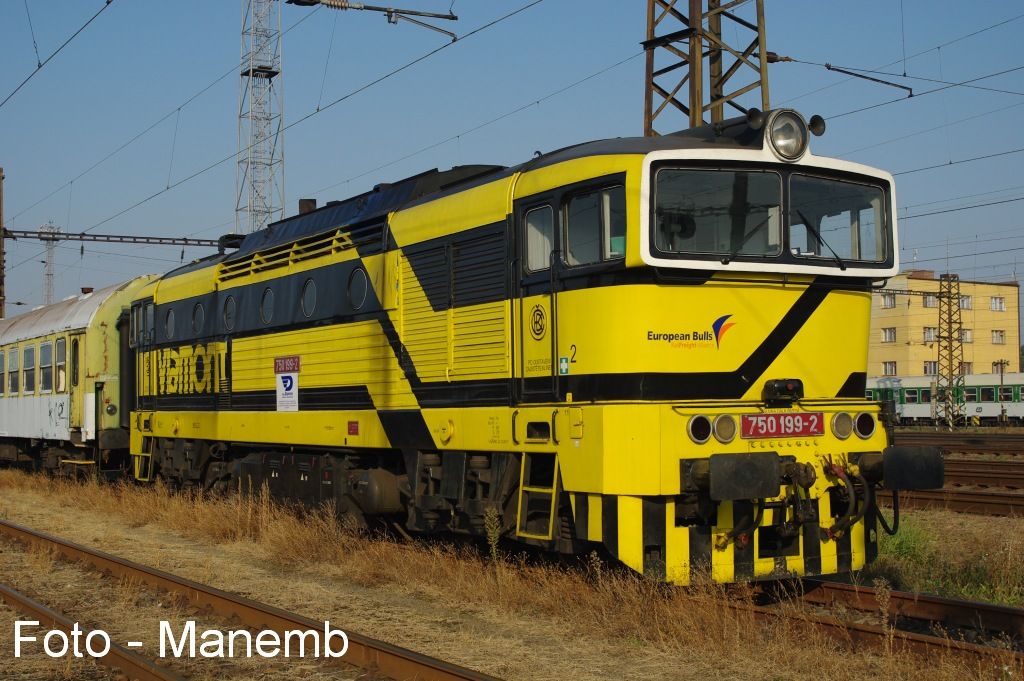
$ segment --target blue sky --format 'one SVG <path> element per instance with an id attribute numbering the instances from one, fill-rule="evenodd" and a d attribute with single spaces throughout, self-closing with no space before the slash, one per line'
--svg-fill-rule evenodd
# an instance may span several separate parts
<path id="1" fill-rule="evenodd" d="M 10 229 L 35 229 L 51 220 L 63 230 L 213 238 L 234 228 L 235 163 L 225 162 L 131 210 L 124 209 L 235 153 L 241 18 L 238 0 L 116 1 L 0 109 L 0 164 L 5 170 L 5 218 Z M 644 76 L 640 42 L 645 37 L 646 3 L 641 0 L 544 1 L 300 122 L 285 133 L 286 210 L 294 214 L 299 198 L 338 199 L 432 168 L 471 163 L 517 164 L 535 153 L 590 139 L 642 134 Z M 827 135 L 814 141 L 814 150 L 898 172 L 1024 148 L 1024 59 L 1015 48 L 1024 23 L 1021 0 L 992 0 L 966 11 L 951 0 L 766 1 L 768 48 L 795 59 L 956 82 L 1007 72 L 963 86 L 923 95 L 941 83 L 879 75 L 913 87 L 916 96 L 800 62 L 770 66 L 771 103 L 825 116 Z M 966 279 L 1007 281 L 1024 273 L 1024 200 L 1024 152 L 897 176 L 900 218 L 985 203 L 1006 202 L 901 221 L 903 263 L 959 272 Z M 389 25 L 380 14 L 284 6 L 284 64 L 285 122 L 292 123 L 447 42 L 443 36 L 407 24 Z M 62 244 L 57 253 L 56 298 L 140 273 L 164 271 L 180 263 L 181 249 Z M 4 46 L 0 101 L 37 66 L 24 0 L 6 0 L 0 4 L 0 45 Z M 45 58 L 104 5 L 103 0 L 27 1 L 40 57 Z M 42 247 L 36 242 L 8 242 L 8 315 L 42 303 Z M 459 14 L 460 21 L 444 26 L 462 36 L 529 1 L 404 0 L 403 7 Z M 94 164 L 152 125 L 151 131 L 87 173 Z M 178 111 L 182 103 L 213 82 L 211 88 Z M 186 261 L 210 251 L 189 247 Z M 752 2 L 738 12 L 751 17 Z"/>

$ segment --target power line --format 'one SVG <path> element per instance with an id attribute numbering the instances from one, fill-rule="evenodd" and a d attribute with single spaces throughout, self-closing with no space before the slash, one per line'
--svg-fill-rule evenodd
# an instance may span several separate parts
<path id="1" fill-rule="evenodd" d="M 906 216 L 899 219 L 903 221 L 928 216 L 960 211 L 978 208 L 1015 202 L 1024 200 L 1024 197 L 1018 197 L 1009 199 L 961 207 Z"/>
<path id="2" fill-rule="evenodd" d="M 874 104 L 833 115 L 825 116 L 829 120 L 834 120 L 845 116 L 878 108 L 891 104 L 918 98 L 960 86 L 1017 71 L 1024 70 L 1024 65 L 954 83 L 922 92 L 915 95 L 911 95 Z"/>
<path id="3" fill-rule="evenodd" d="M 949 161 L 945 163 L 929 166 L 893 173 L 894 176 L 905 175 L 939 168 L 943 168 L 955 165 L 994 158 L 1024 152 L 1024 148 L 995 153 L 954 161 Z"/>
<path id="4" fill-rule="evenodd" d="M 413 60 L 334 100 L 328 104 L 311 112 L 282 128 L 282 133 L 308 120 L 334 106 L 390 78 L 436 54 L 445 49 L 517 15 L 522 12 L 539 4 L 545 0 L 534 0 L 525 5 L 483 25 L 465 34 L 454 41 L 440 46 Z M 236 158 L 249 149 L 246 148 L 216 161 L 178 181 L 148 196 L 83 230 L 83 234 L 107 223 L 221 165 Z"/>
<path id="5" fill-rule="evenodd" d="M 920 51 L 907 57 L 904 57 L 903 60 L 913 59 L 938 49 L 945 47 L 1024 18 L 1024 14 L 1020 14 L 958 37 L 943 43 L 938 44 Z M 839 81 L 804 93 L 788 99 L 786 102 L 792 102 L 803 98 L 837 86 L 850 81 L 853 78 L 846 78 Z M 901 59 L 898 59 L 881 65 L 876 68 L 885 68 L 900 63 Z"/>
<path id="6" fill-rule="evenodd" d="M 228 70 L 187 98 L 173 109 L 156 120 L 143 130 L 120 145 L 74 177 L 47 194 L 11 217 L 12 221 L 74 183 L 141 138 L 197 99 L 229 76 L 236 75 L 241 64 L 239 63 L 231 66 Z M 281 35 L 286 35 L 320 10 L 319 5 L 284 31 Z"/>
<path id="7" fill-rule="evenodd" d="M 104 5 L 83 25 L 49 56 L 41 63 L 0 103 L 0 109 L 35 75 L 54 57 L 60 52 L 107 8 L 114 0 L 105 0 Z"/>

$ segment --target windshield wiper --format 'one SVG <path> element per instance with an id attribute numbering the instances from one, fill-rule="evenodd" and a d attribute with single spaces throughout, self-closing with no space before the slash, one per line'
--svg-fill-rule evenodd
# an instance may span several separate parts
<path id="1" fill-rule="evenodd" d="M 809 230 L 819 243 L 825 245 L 832 254 L 835 261 L 838 265 L 841 271 L 845 271 L 847 268 L 845 263 L 829 244 L 823 239 L 818 231 L 800 208 L 795 210 L 804 223 L 805 227 Z"/>
<path id="2" fill-rule="evenodd" d="M 769 215 L 751 229 L 744 237 L 736 248 L 726 256 L 721 259 L 721 263 L 724 265 L 728 265 L 735 256 L 738 255 L 745 245 L 750 241 L 753 236 L 759 232 L 761 228 L 767 224 L 771 216 Z"/>

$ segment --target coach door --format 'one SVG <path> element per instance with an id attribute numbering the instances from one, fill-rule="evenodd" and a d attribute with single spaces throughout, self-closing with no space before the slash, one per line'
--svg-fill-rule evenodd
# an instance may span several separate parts
<path id="1" fill-rule="evenodd" d="M 557 332 L 557 284 L 559 272 L 559 239 L 557 203 L 550 197 L 531 197 L 531 202 L 518 205 L 516 213 L 520 248 L 519 291 L 517 302 L 519 322 L 517 367 L 520 389 L 519 394 L 521 402 L 544 402 L 560 399 L 556 362 Z"/>

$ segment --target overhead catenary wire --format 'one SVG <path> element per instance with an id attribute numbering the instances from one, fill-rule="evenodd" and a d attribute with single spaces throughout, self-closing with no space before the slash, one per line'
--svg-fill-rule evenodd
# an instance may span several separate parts
<path id="1" fill-rule="evenodd" d="M 50 55 L 43 61 L 5 98 L 0 103 L 0 109 L 26 84 L 40 71 L 76 37 L 87 27 L 104 11 L 110 6 L 113 0 L 104 0 L 104 5 L 89 19 Z"/>
<path id="2" fill-rule="evenodd" d="M 442 51 L 513 17 L 543 2 L 545 0 L 532 0 L 532 1 L 459 37 L 457 41 L 446 43 L 367 83 L 334 100 L 321 108 L 311 111 L 297 120 L 281 128 L 282 132 L 301 124 L 328 109 L 396 75 Z M 262 140 L 258 140 L 245 149 L 230 154 L 196 171 L 165 188 L 149 195 L 123 209 L 84 229 L 82 233 L 90 231 L 105 224 L 194 179 L 227 162 L 232 161 Z"/>

